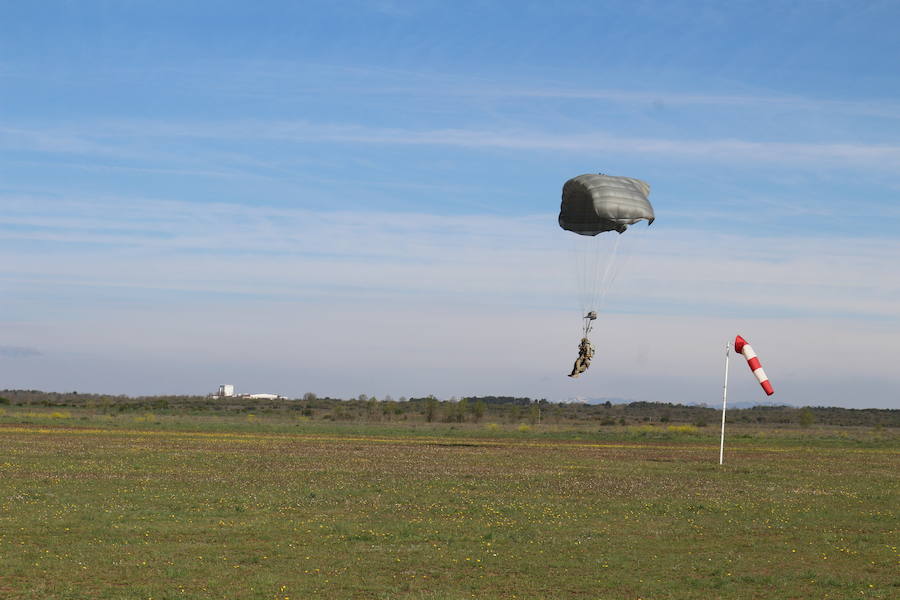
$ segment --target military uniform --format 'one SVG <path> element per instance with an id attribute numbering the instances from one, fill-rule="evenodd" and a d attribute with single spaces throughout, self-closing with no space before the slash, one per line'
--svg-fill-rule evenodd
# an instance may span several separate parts
<path id="1" fill-rule="evenodd" d="M 589 340 L 586 337 L 581 340 L 579 347 L 579 355 L 574 364 L 572 372 L 568 375 L 571 377 L 578 377 L 578 375 L 586 371 L 594 354 L 594 349 Z"/>

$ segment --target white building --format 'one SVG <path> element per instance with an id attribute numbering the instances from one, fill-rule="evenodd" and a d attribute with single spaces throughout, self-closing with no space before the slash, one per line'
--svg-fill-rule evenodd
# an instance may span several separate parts
<path id="1" fill-rule="evenodd" d="M 224 384 L 218 386 L 218 391 L 211 396 L 215 398 L 241 398 L 267 400 L 285 399 L 285 397 L 278 394 L 263 393 L 245 394 L 235 395 L 235 386 L 231 384 Z"/>

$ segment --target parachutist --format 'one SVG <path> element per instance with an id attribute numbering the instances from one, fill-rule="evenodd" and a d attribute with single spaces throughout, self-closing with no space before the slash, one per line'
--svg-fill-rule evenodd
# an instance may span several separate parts
<path id="1" fill-rule="evenodd" d="M 569 376 L 577 377 L 588 369 L 595 351 L 587 338 L 591 333 L 603 300 L 616 275 L 618 250 L 621 239 L 630 239 L 633 234 L 622 236 L 633 225 L 643 221 L 652 224 L 655 219 L 655 213 L 649 200 L 650 186 L 647 182 L 633 178 L 600 174 L 579 174 L 563 184 L 558 222 L 560 227 L 579 236 L 576 246 L 576 267 L 580 288 L 582 309 L 591 312 L 582 313 L 582 339 L 579 349 L 579 355 Z M 603 244 L 611 246 L 606 253 L 598 250 Z M 599 242 L 590 242 L 591 238 L 596 238 Z"/>
<path id="2" fill-rule="evenodd" d="M 594 349 L 587 337 L 583 337 L 579 345 L 579 355 L 574 364 L 572 372 L 569 375 L 569 377 L 577 377 L 588 369 L 591 360 L 594 354 Z"/>

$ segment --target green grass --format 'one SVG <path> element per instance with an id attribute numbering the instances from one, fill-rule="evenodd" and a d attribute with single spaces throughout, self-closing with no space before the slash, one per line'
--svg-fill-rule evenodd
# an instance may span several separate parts
<path id="1" fill-rule="evenodd" d="M 899 596 L 897 510 L 900 505 L 900 446 L 891 430 L 766 430 L 734 427 L 723 468 L 718 466 L 718 428 L 684 431 L 538 426 L 522 432 L 516 427 L 321 424 L 287 420 L 158 416 L 141 420 L 73 412 L 67 416 L 31 416 L 9 409 L 0 419 L 0 597 L 9 599 L 144 598 L 412 598 L 416 599 L 507 598 L 893 598 Z"/>
<path id="2" fill-rule="evenodd" d="M 665 442 L 670 441 L 719 444 L 719 423 L 704 428 L 681 424 L 659 423 L 602 426 L 593 421 L 567 422 L 561 424 L 547 423 L 536 425 L 501 423 L 486 420 L 480 423 L 428 423 L 421 421 L 401 421 L 389 422 L 312 420 L 298 415 L 282 414 L 229 413 L 219 414 L 212 410 L 196 414 L 173 411 L 143 412 L 96 411 L 91 408 L 0 408 L 0 423 L 16 423 L 47 427 L 95 428 L 158 431 L 182 431 L 272 433 L 318 432 L 323 434 L 429 438 L 474 439 L 484 438 L 529 440 L 602 442 L 611 441 Z M 752 425 L 741 423 L 728 423 L 728 439 L 745 444 L 760 444 L 766 446 L 805 447 L 813 441 L 814 446 L 873 448 L 900 448 L 900 430 L 891 427 L 831 426 Z"/>

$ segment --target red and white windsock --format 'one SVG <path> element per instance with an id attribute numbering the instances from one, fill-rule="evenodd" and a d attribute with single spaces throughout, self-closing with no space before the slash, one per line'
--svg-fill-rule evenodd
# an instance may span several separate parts
<path id="1" fill-rule="evenodd" d="M 735 337 L 734 347 L 735 351 L 741 353 L 746 359 L 751 370 L 768 396 L 772 395 L 774 391 L 769 381 L 767 376 L 761 366 L 759 359 L 749 343 L 739 335 Z"/>

